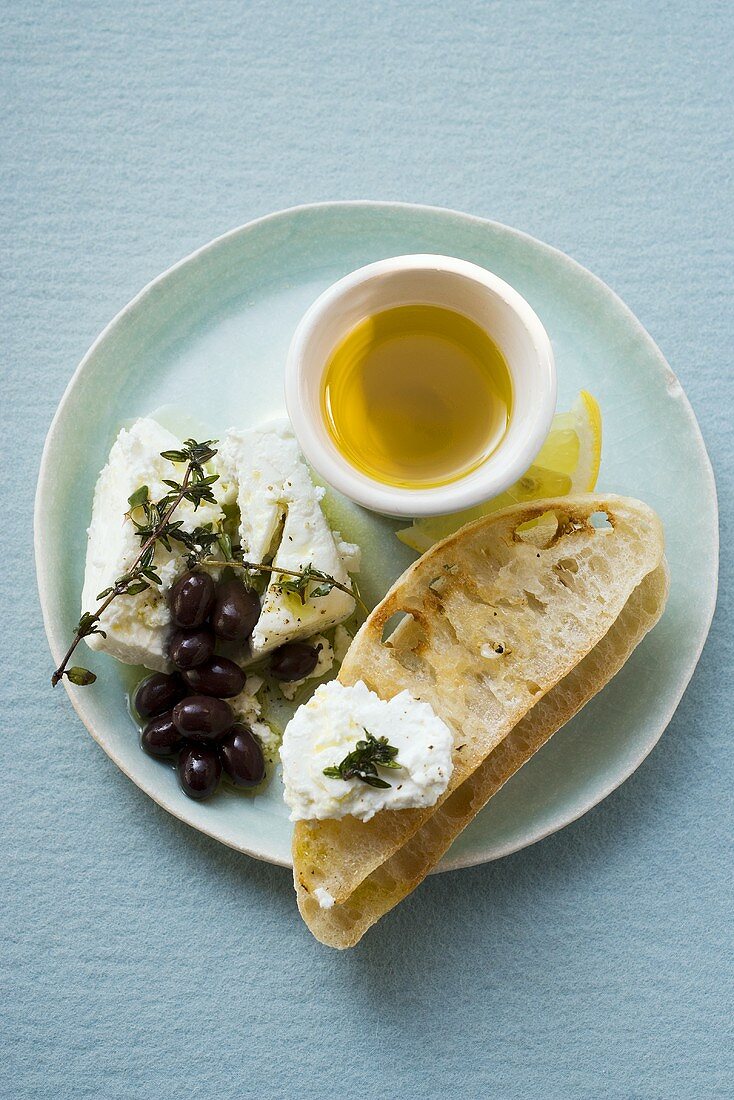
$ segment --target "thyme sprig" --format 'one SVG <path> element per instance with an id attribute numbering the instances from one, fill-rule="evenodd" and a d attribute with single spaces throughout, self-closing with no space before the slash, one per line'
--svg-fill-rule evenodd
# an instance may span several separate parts
<path id="1" fill-rule="evenodd" d="M 378 789 L 389 789 L 392 785 L 380 777 L 376 768 L 396 769 L 403 766 L 397 759 L 398 749 L 388 743 L 387 737 L 377 738 L 363 727 L 367 739 L 357 741 L 355 749 L 344 758 L 339 764 L 323 769 L 323 774 L 327 777 L 344 780 L 355 778 L 359 779 L 366 784 Z"/>
<path id="2" fill-rule="evenodd" d="M 82 666 L 68 667 L 69 660 L 83 638 L 96 634 L 106 637 L 106 633 L 99 625 L 102 615 L 114 600 L 124 595 L 134 595 L 162 582 L 153 565 L 157 543 L 161 543 L 170 553 L 172 540 L 182 544 L 188 549 L 187 564 L 194 564 L 198 558 L 210 553 L 219 536 L 213 524 L 202 525 L 189 532 L 182 531 L 182 521 L 172 521 L 173 513 L 184 500 L 192 503 L 195 512 L 203 502 L 217 503 L 211 488 L 219 475 L 207 475 L 205 465 L 217 453 L 214 447 L 216 440 L 201 442 L 187 438 L 181 449 L 162 452 L 160 456 L 174 464 L 187 464 L 182 481 L 164 480 L 169 490 L 157 503 L 150 500 L 148 486 L 141 486 L 128 498 L 129 517 L 141 542 L 140 552 L 128 570 L 109 587 L 98 594 L 99 605 L 94 612 L 85 611 L 81 616 L 72 641 L 58 668 L 54 672 L 51 679 L 53 687 L 65 676 L 78 687 L 95 683 L 96 675 Z"/>
<path id="3" fill-rule="evenodd" d="M 300 576 L 288 579 L 282 577 L 276 584 L 281 592 L 292 593 L 300 599 L 301 604 L 305 604 L 307 598 L 316 598 L 328 595 L 337 584 L 334 578 L 322 571 L 315 569 L 310 562 L 302 571 Z M 318 586 L 309 590 L 309 586 L 316 582 L 320 582 Z"/>
<path id="4" fill-rule="evenodd" d="M 292 570 L 270 564 L 248 561 L 238 555 L 237 548 L 231 551 L 232 556 L 227 559 L 227 565 L 241 569 L 251 575 L 261 572 L 278 575 L 286 579 L 277 582 L 277 586 L 281 591 L 292 592 L 299 596 L 301 603 L 305 603 L 307 598 L 318 598 L 327 595 L 335 588 L 352 597 L 358 604 L 366 615 L 370 612 L 357 591 L 326 573 L 313 568 L 311 564 L 299 570 Z M 211 568 L 222 568 L 222 560 L 210 560 L 205 558 L 198 561 L 201 566 Z M 317 588 L 308 590 L 309 585 L 316 581 L 320 582 Z"/>

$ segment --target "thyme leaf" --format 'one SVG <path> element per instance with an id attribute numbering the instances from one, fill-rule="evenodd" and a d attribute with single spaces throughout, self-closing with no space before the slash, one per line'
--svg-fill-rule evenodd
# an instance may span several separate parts
<path id="1" fill-rule="evenodd" d="M 96 675 L 89 670 L 79 666 L 74 666 L 65 670 L 65 673 L 70 682 L 78 686 L 88 686 L 96 681 Z"/>
<path id="2" fill-rule="evenodd" d="M 373 788 L 389 789 L 392 785 L 380 777 L 377 770 L 378 767 L 393 769 L 403 767 L 397 759 L 398 749 L 388 743 L 387 737 L 377 738 L 363 727 L 367 739 L 357 741 L 355 749 L 344 758 L 339 764 L 323 769 L 323 774 L 328 777 L 346 781 L 355 777 Z"/>
<path id="3" fill-rule="evenodd" d="M 227 565 L 244 570 L 249 576 L 259 573 L 276 574 L 280 577 L 276 585 L 280 590 L 297 594 L 303 604 L 307 598 L 325 596 L 334 588 L 352 597 L 365 614 L 369 614 L 369 610 L 356 589 L 338 581 L 330 575 L 315 569 L 310 565 L 298 570 L 292 570 L 266 563 L 249 561 L 240 556 L 241 552 L 233 550 L 230 542 L 230 552 L 232 556 L 227 559 Z M 222 568 L 222 561 L 200 558 L 197 564 L 206 568 Z M 315 581 L 321 582 L 318 588 L 308 592 L 308 586 Z"/>
<path id="4" fill-rule="evenodd" d="M 291 593 L 297 596 L 304 605 L 307 598 L 318 598 L 328 595 L 338 584 L 334 578 L 322 571 L 315 569 L 310 562 L 294 576 L 281 577 L 276 583 L 281 592 Z M 309 590 L 309 586 L 316 582 L 320 582 L 318 586 Z"/>

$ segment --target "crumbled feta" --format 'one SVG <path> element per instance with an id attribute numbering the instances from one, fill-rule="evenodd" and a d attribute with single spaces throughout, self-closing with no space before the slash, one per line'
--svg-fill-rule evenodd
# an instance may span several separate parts
<path id="1" fill-rule="evenodd" d="M 346 542 L 341 537 L 340 532 L 334 532 L 334 537 L 340 554 L 347 570 L 351 574 L 355 574 L 360 572 L 361 564 L 361 549 L 358 544 Z"/>
<path id="2" fill-rule="evenodd" d="M 119 433 L 96 485 L 88 541 L 85 576 L 82 597 L 82 611 L 91 611 L 98 605 L 98 593 L 110 586 L 130 567 L 140 551 L 140 541 L 127 514 L 129 510 L 128 497 L 142 485 L 147 485 L 152 500 L 161 499 L 169 490 L 162 479 L 176 477 L 176 468 L 161 456 L 160 452 L 181 447 L 181 441 L 151 418 L 141 418 Z M 167 592 L 185 567 L 181 548 L 175 542 L 170 554 L 159 544 L 156 549 L 154 566 L 162 581 L 160 588 L 153 586 L 136 595 L 127 595 L 114 600 L 104 614 L 100 624 L 107 637 L 95 634 L 85 639 L 91 649 L 105 651 L 123 662 L 163 671 L 171 668 L 165 651 L 171 621 L 166 598 Z M 175 512 L 186 530 L 221 519 L 220 505 L 203 504 L 195 511 L 189 502 L 183 502 Z"/>
<path id="3" fill-rule="evenodd" d="M 319 687 L 309 701 L 298 709 L 286 728 L 281 749 L 285 800 L 291 810 L 290 820 L 340 818 L 350 814 L 366 822 L 380 810 L 432 806 L 446 789 L 452 772 L 452 733 L 427 702 L 416 700 L 405 690 L 388 701 L 382 700 L 361 681 L 350 687 L 333 680 Z M 386 789 L 373 788 L 356 777 L 346 780 L 324 776 L 324 769 L 339 764 L 366 735 L 366 730 L 377 739 L 384 736 L 397 751 L 398 769 L 382 769 L 379 774 L 392 785 Z"/>
<path id="4" fill-rule="evenodd" d="M 277 761 L 278 751 L 281 739 L 279 733 L 264 721 L 253 721 L 248 724 L 260 743 L 265 757 L 270 762 Z"/>
<path id="5" fill-rule="evenodd" d="M 262 711 L 262 706 L 258 695 L 265 681 L 259 676 L 251 675 L 247 677 L 244 687 L 237 696 L 228 700 L 235 714 L 236 718 L 250 727 L 259 740 L 268 759 L 274 759 L 280 740 L 279 736 L 266 722 L 261 719 Z"/>
<path id="6" fill-rule="evenodd" d="M 230 699 L 229 702 L 237 717 L 248 724 L 259 719 L 261 715 L 262 709 L 258 694 L 264 683 L 262 677 L 251 675 L 246 678 L 244 687 L 238 695 Z"/>
<path id="7" fill-rule="evenodd" d="M 333 907 L 335 903 L 335 899 L 331 893 L 326 888 L 319 886 L 314 889 L 313 894 L 321 909 L 329 909 Z"/>

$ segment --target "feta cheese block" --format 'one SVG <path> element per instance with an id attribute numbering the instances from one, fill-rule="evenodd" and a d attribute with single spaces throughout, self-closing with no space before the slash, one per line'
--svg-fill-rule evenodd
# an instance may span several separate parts
<path id="1" fill-rule="evenodd" d="M 345 585 L 350 585 L 347 563 L 357 571 L 359 548 L 336 539 L 321 509 L 324 490 L 313 485 L 288 421 L 276 421 L 256 429 L 228 432 L 219 450 L 224 478 L 228 486 L 237 486 L 236 498 L 240 513 L 240 542 L 250 560 L 271 562 L 275 568 L 299 571 L 310 565 Z M 355 599 L 334 587 L 327 595 L 307 598 L 303 604 L 298 595 L 281 591 L 277 572 L 272 575 L 262 599 L 262 612 L 250 639 L 251 661 L 255 661 L 285 643 L 320 633 L 348 618 L 355 609 Z"/>
<path id="2" fill-rule="evenodd" d="M 427 702 L 418 700 L 405 690 L 386 702 L 360 681 L 346 687 L 336 680 L 319 687 L 310 700 L 298 709 L 286 728 L 281 749 L 285 801 L 290 808 L 292 821 L 353 816 L 367 822 L 380 810 L 433 806 L 446 789 L 452 773 L 452 733 Z M 397 751 L 398 768 L 378 769 L 378 776 L 391 784 L 387 789 L 374 788 L 357 777 L 345 780 L 324 775 L 324 769 L 338 765 L 368 733 L 378 739 L 384 736 Z"/>
<path id="3" fill-rule="evenodd" d="M 88 537 L 85 577 L 82 595 L 82 612 L 96 610 L 99 592 L 110 586 L 130 567 L 140 551 L 140 540 L 130 519 L 128 499 L 141 485 L 148 485 L 151 500 L 161 499 L 170 489 L 162 483 L 164 478 L 177 480 L 182 467 L 163 459 L 160 452 L 181 447 L 181 441 L 154 420 L 143 417 L 119 433 L 96 485 Z M 124 663 L 139 664 L 156 671 L 167 671 L 171 668 L 166 652 L 171 622 L 166 593 L 185 568 L 183 555 L 174 542 L 171 554 L 158 545 L 153 564 L 162 581 L 161 589 L 153 586 L 135 595 L 123 595 L 115 599 L 103 615 L 100 625 L 108 637 L 95 634 L 84 639 L 91 649 L 105 651 Z M 176 518 L 182 520 L 184 530 L 221 519 L 220 507 L 204 503 L 195 511 L 191 504 L 184 502 L 177 508 Z"/>
<path id="4" fill-rule="evenodd" d="M 299 571 L 310 565 L 345 585 L 350 585 L 349 575 L 332 533 L 321 509 L 322 491 L 313 485 L 305 465 L 300 461 L 284 484 L 286 515 L 281 541 L 272 563 L 275 568 Z M 327 595 L 308 598 L 302 603 L 299 596 L 280 590 L 277 573 L 272 577 L 263 599 L 261 615 L 251 637 L 251 650 L 253 657 L 260 657 L 288 641 L 300 639 L 325 630 L 347 619 L 355 610 L 355 601 L 353 597 L 334 587 Z"/>
<path id="5" fill-rule="evenodd" d="M 255 428 L 243 430 L 229 429 L 219 447 L 219 463 L 226 502 L 237 505 L 240 515 L 239 535 L 241 548 L 249 560 L 260 562 L 269 560 L 274 550 L 274 543 L 281 526 L 285 511 L 283 485 L 290 472 L 301 462 L 299 449 L 288 420 L 278 420 Z"/>

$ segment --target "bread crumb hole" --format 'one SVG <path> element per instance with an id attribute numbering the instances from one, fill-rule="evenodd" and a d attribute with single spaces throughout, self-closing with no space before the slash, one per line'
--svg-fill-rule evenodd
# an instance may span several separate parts
<path id="1" fill-rule="evenodd" d="M 392 652 L 392 657 L 407 671 L 415 675 L 420 675 L 426 672 L 430 674 L 430 677 L 435 679 L 435 674 L 429 665 L 427 665 L 420 655 L 409 649 L 395 648 Z"/>
<path id="2" fill-rule="evenodd" d="M 558 580 L 566 589 L 574 589 L 574 581 L 576 569 L 569 569 L 559 560 L 553 567 L 554 572 Z M 570 559 L 563 559 L 563 561 L 570 561 Z"/>
<path id="3" fill-rule="evenodd" d="M 560 558 L 556 564 L 557 568 L 565 570 L 573 574 L 578 573 L 578 564 L 576 560 L 572 558 Z"/>
<path id="4" fill-rule="evenodd" d="M 406 620 L 414 621 L 412 616 L 403 611 L 397 611 L 387 619 L 382 629 L 381 640 L 382 644 L 392 648 L 393 643 L 392 639 L 399 626 Z"/>
<path id="5" fill-rule="evenodd" d="M 546 604 L 535 595 L 532 591 L 524 590 L 524 594 L 528 607 L 540 614 L 545 614 L 546 610 Z"/>
<path id="6" fill-rule="evenodd" d="M 607 530 L 613 528 L 613 524 L 607 512 L 605 511 L 598 511 L 591 514 L 589 521 L 593 527 L 599 530 Z"/>
<path id="7" fill-rule="evenodd" d="M 424 680 L 435 681 L 435 670 L 423 659 L 422 652 L 427 646 L 427 637 L 422 623 L 410 613 L 405 611 L 397 613 L 388 620 L 383 631 L 383 645 L 391 651 L 392 658 L 408 671 Z M 388 629 L 393 623 L 397 623 L 391 632 L 387 633 Z"/>
<path id="8" fill-rule="evenodd" d="M 546 549 L 552 544 L 558 532 L 559 522 L 557 515 L 551 510 L 533 519 L 522 523 L 514 530 L 514 538 L 537 549 Z"/>
<path id="9" fill-rule="evenodd" d="M 445 575 L 440 575 L 435 577 L 429 582 L 428 587 L 429 591 L 435 595 L 438 599 L 439 605 L 441 596 L 445 593 L 446 589 L 450 582 L 448 577 Z"/>

